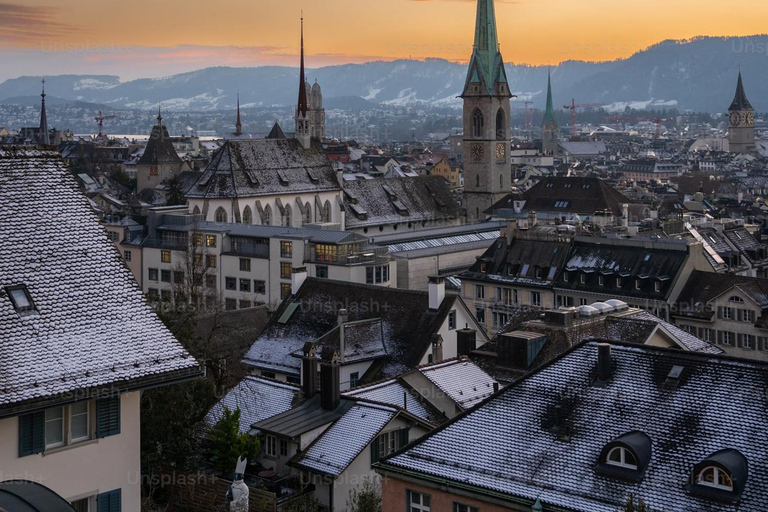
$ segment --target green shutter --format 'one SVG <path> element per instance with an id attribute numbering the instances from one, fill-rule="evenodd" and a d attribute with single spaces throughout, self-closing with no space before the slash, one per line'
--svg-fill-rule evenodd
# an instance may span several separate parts
<path id="1" fill-rule="evenodd" d="M 402 449 L 403 448 L 408 444 L 409 440 L 409 428 L 405 428 L 398 431 L 399 439 L 398 449 Z"/>
<path id="2" fill-rule="evenodd" d="M 121 512 L 121 489 L 117 489 L 109 492 L 102 493 L 97 496 L 97 512 Z"/>
<path id="3" fill-rule="evenodd" d="M 96 410 L 97 438 L 103 438 L 109 436 L 120 434 L 120 396 L 96 400 Z"/>
<path id="4" fill-rule="evenodd" d="M 41 411 L 25 415 L 19 417 L 19 457 L 27 456 L 44 452 L 44 445 L 45 413 Z"/>
<path id="5" fill-rule="evenodd" d="M 376 437 L 371 444 L 371 464 L 378 462 L 380 458 L 379 447 L 379 437 Z"/>

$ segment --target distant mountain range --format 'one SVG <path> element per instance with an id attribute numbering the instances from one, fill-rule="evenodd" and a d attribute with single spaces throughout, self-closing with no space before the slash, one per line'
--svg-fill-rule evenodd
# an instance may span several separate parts
<path id="1" fill-rule="evenodd" d="M 556 105 L 563 105 L 575 98 L 577 103 L 603 103 L 612 110 L 623 110 L 625 106 L 719 112 L 727 110 L 734 94 L 738 70 L 741 65 L 749 100 L 759 112 L 768 112 L 768 35 L 734 38 L 703 37 L 685 41 L 664 41 L 626 59 L 601 63 L 570 61 L 551 68 Z M 179 111 L 205 111 L 235 109 L 238 90 L 243 108 L 285 107 L 296 103 L 298 69 L 282 67 L 236 68 L 217 67 L 156 79 L 141 79 L 123 82 L 116 76 L 70 75 L 46 77 L 47 93 L 61 100 L 103 104 L 114 108 L 144 110 L 155 109 L 161 97 L 164 109 Z M 316 77 L 323 89 L 326 107 L 348 110 L 365 110 L 379 105 L 460 108 L 461 102 L 456 98 L 463 88 L 467 66 L 438 59 L 422 61 L 403 60 L 323 67 L 307 72 L 312 82 Z M 510 86 L 520 100 L 532 99 L 536 108 L 544 108 L 547 67 L 508 65 Z M 40 77 L 21 77 L 0 83 L 0 103 L 27 102 L 40 88 Z"/>

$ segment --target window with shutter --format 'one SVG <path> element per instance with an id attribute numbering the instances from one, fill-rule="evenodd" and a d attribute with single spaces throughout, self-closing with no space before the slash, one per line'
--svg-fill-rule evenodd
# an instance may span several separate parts
<path id="1" fill-rule="evenodd" d="M 25 415 L 19 417 L 19 457 L 27 456 L 44 452 L 44 445 L 45 413 L 42 411 Z"/>
<path id="2" fill-rule="evenodd" d="M 118 489 L 100 494 L 97 497 L 97 512 L 121 512 L 121 489 Z"/>
<path id="3" fill-rule="evenodd" d="M 103 438 L 109 436 L 120 434 L 120 396 L 97 400 L 96 405 L 97 438 Z"/>

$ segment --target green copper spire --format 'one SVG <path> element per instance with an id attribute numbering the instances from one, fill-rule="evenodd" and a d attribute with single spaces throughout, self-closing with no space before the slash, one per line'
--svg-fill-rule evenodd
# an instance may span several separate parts
<path id="1" fill-rule="evenodd" d="M 543 126 L 546 128 L 552 125 L 556 125 L 556 118 L 554 108 L 552 95 L 551 80 L 551 73 L 548 73 L 548 82 L 547 101 L 546 108 L 543 121 Z"/>
<path id="2" fill-rule="evenodd" d="M 477 5 L 476 26 L 473 53 L 467 78 L 467 86 L 471 83 L 482 83 L 488 92 L 493 92 L 495 84 L 507 82 L 506 74 L 503 68 L 503 61 L 499 48 L 498 36 L 495 13 L 494 0 L 478 0 Z"/>

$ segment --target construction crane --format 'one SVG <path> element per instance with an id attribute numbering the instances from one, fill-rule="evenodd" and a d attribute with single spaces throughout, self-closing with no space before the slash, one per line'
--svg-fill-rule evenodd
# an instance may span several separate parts
<path id="1" fill-rule="evenodd" d="M 660 139 L 661 137 L 661 127 L 662 127 L 661 123 L 671 121 L 674 119 L 658 118 L 656 118 L 652 120 L 656 125 L 656 139 Z"/>
<path id="2" fill-rule="evenodd" d="M 103 136 L 103 121 L 113 119 L 117 118 L 115 117 L 117 116 L 113 115 L 104 116 L 101 110 L 100 109 L 99 113 L 100 114 L 93 119 L 98 122 L 99 134 L 98 132 L 99 137 Z"/>
<path id="3" fill-rule="evenodd" d="M 602 107 L 605 105 L 598 103 L 580 104 L 576 104 L 573 98 L 571 105 L 564 105 L 563 109 L 571 111 L 571 127 L 572 137 L 576 137 L 576 110 L 580 108 L 593 108 Z"/>
<path id="4" fill-rule="evenodd" d="M 534 101 L 515 101 L 511 103 L 514 103 L 524 105 L 524 109 L 518 109 L 524 112 L 523 126 L 524 130 L 528 131 L 530 137 L 532 136 L 533 126 L 533 109 L 529 108 L 530 105 L 533 105 Z"/>

